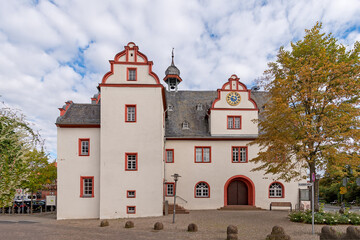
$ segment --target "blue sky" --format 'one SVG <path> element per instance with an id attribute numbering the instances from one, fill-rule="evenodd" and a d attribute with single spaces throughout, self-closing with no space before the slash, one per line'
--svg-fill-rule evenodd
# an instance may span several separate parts
<path id="1" fill-rule="evenodd" d="M 289 48 L 290 42 L 301 39 L 304 35 L 304 29 L 310 29 L 318 20 L 323 23 L 324 32 L 331 32 L 342 43 L 351 48 L 355 41 L 360 41 L 360 0 L 316 0 L 262 1 L 240 0 L 209 1 L 205 0 L 192 1 L 174 0 L 57 0 L 0 0 L 0 100 L 10 107 L 20 109 L 40 132 L 45 141 L 47 151 L 56 159 L 56 127 L 54 123 L 59 114 L 58 108 L 68 100 L 81 103 L 89 103 L 91 98 L 97 91 L 96 87 L 109 68 L 109 62 L 130 41 L 135 42 L 146 56 L 154 62 L 153 71 L 163 80 L 165 70 L 171 61 L 171 49 L 175 47 L 175 63 L 181 71 L 182 82 L 179 89 L 208 90 L 216 90 L 234 73 L 250 88 L 253 84 L 254 79 L 261 77 L 269 62 L 274 60 L 280 45 Z"/>

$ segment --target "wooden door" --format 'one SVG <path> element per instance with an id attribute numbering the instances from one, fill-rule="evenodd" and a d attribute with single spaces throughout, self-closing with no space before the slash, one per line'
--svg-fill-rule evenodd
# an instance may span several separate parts
<path id="1" fill-rule="evenodd" d="M 228 205 L 248 205 L 248 190 L 246 184 L 243 182 L 238 180 L 234 180 L 236 181 L 231 182 L 228 187 L 227 192 L 228 195 L 227 202 Z"/>

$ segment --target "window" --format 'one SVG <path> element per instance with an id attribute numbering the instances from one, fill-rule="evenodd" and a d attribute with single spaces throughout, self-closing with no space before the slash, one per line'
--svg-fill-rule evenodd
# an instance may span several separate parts
<path id="1" fill-rule="evenodd" d="M 227 128 L 230 129 L 241 129 L 241 116 L 228 116 L 227 119 Z"/>
<path id="2" fill-rule="evenodd" d="M 136 105 L 126 105 L 125 108 L 126 108 L 125 117 L 126 117 L 125 122 L 136 122 Z"/>
<path id="3" fill-rule="evenodd" d="M 81 176 L 80 179 L 80 197 L 85 197 L 83 198 L 90 197 L 94 197 L 94 177 L 92 176 Z"/>
<path id="4" fill-rule="evenodd" d="M 174 150 L 172 149 L 166 149 L 166 163 L 174 163 Z"/>
<path id="5" fill-rule="evenodd" d="M 284 188 L 282 184 L 278 182 L 275 182 L 271 184 L 269 188 L 269 197 L 272 198 L 283 198 L 284 196 Z"/>
<path id="6" fill-rule="evenodd" d="M 127 206 L 127 214 L 135 214 L 136 212 L 136 206 Z"/>
<path id="7" fill-rule="evenodd" d="M 135 198 L 136 196 L 136 191 L 134 190 L 128 190 L 127 193 L 127 198 Z"/>
<path id="8" fill-rule="evenodd" d="M 165 183 L 165 196 L 169 197 L 174 196 L 175 190 L 175 184 L 173 183 Z"/>
<path id="9" fill-rule="evenodd" d="M 210 189 L 209 185 L 205 182 L 200 182 L 195 185 L 195 198 L 209 198 L 210 196 Z"/>
<path id="10" fill-rule="evenodd" d="M 232 147 L 232 162 L 235 163 L 244 163 L 248 162 L 247 153 L 247 147 Z"/>
<path id="11" fill-rule="evenodd" d="M 125 156 L 126 159 L 125 164 L 126 165 L 125 168 L 126 171 L 136 171 L 138 170 L 137 161 L 137 153 L 126 153 Z"/>
<path id="12" fill-rule="evenodd" d="M 169 105 L 168 107 L 168 111 L 173 111 L 174 110 L 174 106 L 173 105 Z"/>
<path id="13" fill-rule="evenodd" d="M 127 80 L 130 81 L 136 81 L 137 79 L 137 73 L 136 68 L 128 68 L 127 71 Z"/>
<path id="14" fill-rule="evenodd" d="M 196 107 L 197 111 L 199 111 L 203 110 L 202 104 L 200 103 L 198 103 Z"/>
<path id="15" fill-rule="evenodd" d="M 189 129 L 189 123 L 186 121 L 185 120 L 182 124 L 182 129 Z"/>
<path id="16" fill-rule="evenodd" d="M 211 147 L 195 147 L 195 162 L 198 163 L 210 163 L 211 161 Z"/>
<path id="17" fill-rule="evenodd" d="M 79 139 L 79 156 L 89 156 L 90 148 L 90 139 L 86 138 L 87 139 Z"/>

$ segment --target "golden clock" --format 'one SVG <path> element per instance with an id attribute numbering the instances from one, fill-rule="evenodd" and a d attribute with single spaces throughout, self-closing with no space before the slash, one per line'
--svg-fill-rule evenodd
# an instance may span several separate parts
<path id="1" fill-rule="evenodd" d="M 228 104 L 232 106 L 235 106 L 239 104 L 241 100 L 240 94 L 236 92 L 231 92 L 227 94 L 226 99 Z"/>

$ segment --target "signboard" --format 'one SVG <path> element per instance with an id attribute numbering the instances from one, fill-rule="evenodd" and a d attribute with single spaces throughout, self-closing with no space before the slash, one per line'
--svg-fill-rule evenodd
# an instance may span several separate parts
<path id="1" fill-rule="evenodd" d="M 346 194 L 347 190 L 346 187 L 340 187 L 340 194 Z"/>
<path id="2" fill-rule="evenodd" d="M 309 189 L 299 189 L 300 193 L 300 201 L 309 202 L 310 200 L 310 193 Z M 310 202 L 309 204 L 309 209 L 310 207 Z"/>
<path id="3" fill-rule="evenodd" d="M 310 183 L 298 183 L 298 186 L 311 186 L 314 184 Z"/>
<path id="4" fill-rule="evenodd" d="M 56 206 L 56 196 L 52 195 L 48 196 L 46 196 L 46 205 L 49 206 Z"/>

